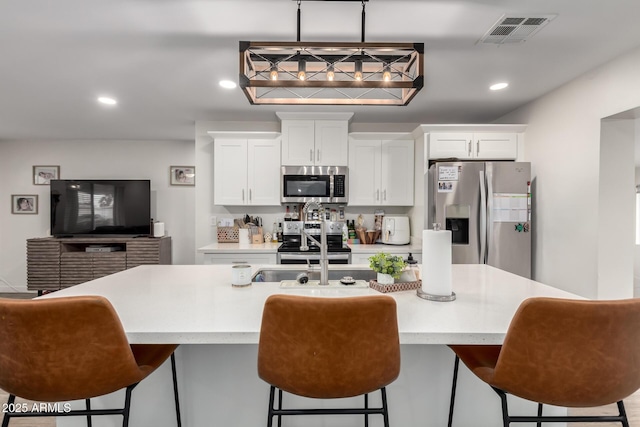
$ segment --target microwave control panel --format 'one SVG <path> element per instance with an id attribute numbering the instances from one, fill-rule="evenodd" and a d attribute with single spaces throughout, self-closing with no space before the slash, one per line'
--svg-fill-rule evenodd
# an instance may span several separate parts
<path id="1" fill-rule="evenodd" d="M 334 178 L 334 197 L 345 197 L 345 175 L 335 175 Z"/>

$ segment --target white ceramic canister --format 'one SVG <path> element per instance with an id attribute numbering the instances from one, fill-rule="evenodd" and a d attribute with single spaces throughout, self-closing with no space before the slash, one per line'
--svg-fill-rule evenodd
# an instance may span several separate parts
<path id="1" fill-rule="evenodd" d="M 232 266 L 232 286 L 246 286 L 251 284 L 251 266 L 244 264 L 241 264 Z"/>

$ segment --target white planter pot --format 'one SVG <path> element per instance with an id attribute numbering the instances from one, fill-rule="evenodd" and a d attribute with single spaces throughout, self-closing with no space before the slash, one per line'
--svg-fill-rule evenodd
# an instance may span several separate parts
<path id="1" fill-rule="evenodd" d="M 394 283 L 394 279 L 392 275 L 387 274 L 383 273 L 377 273 L 377 282 L 384 285 L 388 284 L 392 284 Z"/>

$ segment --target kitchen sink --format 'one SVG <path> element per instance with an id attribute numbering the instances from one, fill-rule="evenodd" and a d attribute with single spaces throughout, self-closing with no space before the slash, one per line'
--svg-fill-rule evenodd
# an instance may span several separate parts
<path id="1" fill-rule="evenodd" d="M 252 282 L 270 282 L 295 281 L 298 274 L 307 272 L 310 280 L 319 280 L 320 276 L 320 271 L 316 270 L 309 272 L 306 268 L 294 269 L 276 269 L 271 268 L 258 270 L 252 277 Z M 354 279 L 368 281 L 377 278 L 376 272 L 370 269 L 352 269 L 346 268 L 344 269 L 329 269 L 328 280 L 338 280 L 346 276 L 350 276 Z"/>

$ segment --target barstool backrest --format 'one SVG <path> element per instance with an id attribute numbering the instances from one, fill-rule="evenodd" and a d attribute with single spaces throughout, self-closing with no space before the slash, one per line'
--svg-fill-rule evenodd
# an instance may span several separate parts
<path id="1" fill-rule="evenodd" d="M 594 407 L 617 402 L 640 388 L 640 299 L 605 301 L 570 300 L 539 297 L 529 299 L 522 303 L 515 315 L 507 332 L 496 366 L 492 384 L 503 390 L 533 401 L 567 407 Z"/>
<path id="2" fill-rule="evenodd" d="M 386 386 L 398 377 L 400 366 L 400 352 L 395 299 L 388 296 L 370 296 L 335 298 L 311 297 L 288 295 L 273 295 L 265 302 L 260 337 L 258 359 L 258 374 L 264 381 L 285 391 L 302 396 L 317 398 L 336 398 L 356 396 L 371 392 Z"/>
<path id="3" fill-rule="evenodd" d="M 35 401 L 54 402 L 89 398 L 109 393 L 140 381 L 144 376 L 137 364 L 117 314 L 107 299 L 99 296 L 83 296 L 30 300 L 0 299 L 0 388 L 19 397 Z"/>

